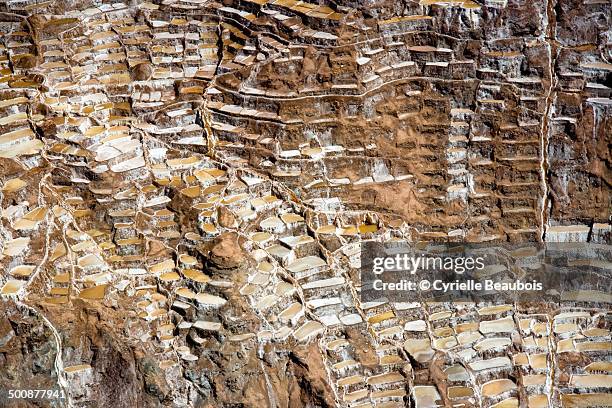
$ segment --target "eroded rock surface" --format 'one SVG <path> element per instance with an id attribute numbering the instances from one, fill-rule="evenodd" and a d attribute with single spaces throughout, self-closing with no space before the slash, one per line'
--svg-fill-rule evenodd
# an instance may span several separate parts
<path id="1" fill-rule="evenodd" d="M 223 271 L 230 272 L 239 268 L 245 264 L 245 255 L 243 250 L 239 243 L 239 236 L 235 233 L 224 233 L 213 239 L 212 246 L 208 255 L 208 264 L 211 269 L 215 271 Z"/>

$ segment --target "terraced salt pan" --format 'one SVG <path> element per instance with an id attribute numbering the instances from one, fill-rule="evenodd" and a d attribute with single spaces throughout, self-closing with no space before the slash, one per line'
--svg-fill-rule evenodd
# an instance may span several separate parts
<path id="1" fill-rule="evenodd" d="M 298 328 L 293 334 L 294 336 L 299 342 L 304 341 L 323 332 L 325 330 L 324 326 L 317 322 L 313 321 L 308 321 Z"/>
<path id="2" fill-rule="evenodd" d="M 316 256 L 308 256 L 303 258 L 298 259 L 287 266 L 286 269 L 290 272 L 295 273 L 302 272 L 306 271 L 310 269 L 317 268 L 327 265 L 324 260 Z"/>
<path id="3" fill-rule="evenodd" d="M 430 360 L 435 352 L 431 347 L 431 343 L 429 338 L 424 339 L 409 339 L 405 341 L 403 346 L 406 351 L 417 361 L 422 363 Z"/>
<path id="4" fill-rule="evenodd" d="M 194 297 L 197 302 L 205 306 L 220 307 L 227 303 L 228 301 L 218 296 L 213 295 L 208 293 L 197 293 Z"/>
<path id="5" fill-rule="evenodd" d="M 474 345 L 474 349 L 482 352 L 494 349 L 501 349 L 505 347 L 510 346 L 512 342 L 510 338 L 498 337 L 494 338 L 488 338 L 481 341 Z"/>
<path id="6" fill-rule="evenodd" d="M 414 386 L 412 393 L 413 393 L 415 402 L 415 408 L 434 408 L 442 406 L 441 403 L 441 397 L 436 387 L 434 386 L 420 386 Z"/>
<path id="7" fill-rule="evenodd" d="M 26 278 L 30 276 L 36 268 L 36 266 L 32 265 L 20 265 L 12 268 L 9 272 L 9 274 L 15 277 L 24 278 Z"/>
<path id="8" fill-rule="evenodd" d="M 493 397 L 506 392 L 517 389 L 517 387 L 515 383 L 509 379 L 496 379 L 488 382 L 482 385 L 481 391 L 484 396 L 489 397 Z"/>
<path id="9" fill-rule="evenodd" d="M 222 323 L 199 320 L 194 323 L 192 327 L 196 328 L 203 331 L 209 331 L 216 332 L 220 330 L 221 330 L 222 325 L 220 324 Z"/>
<path id="10" fill-rule="evenodd" d="M 27 250 L 29 246 L 30 238 L 28 237 L 22 237 L 11 240 L 5 242 L 4 247 L 3 254 L 6 256 L 12 256 L 12 257 L 20 255 Z"/>
<path id="11" fill-rule="evenodd" d="M 508 357 L 496 357 L 490 359 L 474 361 L 469 363 L 470 368 L 475 371 L 481 371 L 490 369 L 503 368 L 509 368 L 513 365 Z"/>
<path id="12" fill-rule="evenodd" d="M 344 277 L 335 277 L 332 278 L 310 282 L 303 284 L 302 288 L 306 290 L 309 289 L 313 289 L 324 288 L 341 285 L 345 283 Z"/>
<path id="13" fill-rule="evenodd" d="M 519 408 L 519 402 L 517 398 L 515 397 L 511 397 L 501 401 L 498 403 L 491 405 L 491 408 Z"/>
<path id="14" fill-rule="evenodd" d="M 5 295 L 13 295 L 17 293 L 21 288 L 25 286 L 26 282 L 27 281 L 17 280 L 8 280 L 3 286 L 0 290 L 0 294 Z"/>
<path id="15" fill-rule="evenodd" d="M 511 332 L 516 330 L 514 320 L 510 317 L 506 318 L 491 321 L 484 321 L 480 322 L 480 330 L 483 334 L 492 333 Z"/>

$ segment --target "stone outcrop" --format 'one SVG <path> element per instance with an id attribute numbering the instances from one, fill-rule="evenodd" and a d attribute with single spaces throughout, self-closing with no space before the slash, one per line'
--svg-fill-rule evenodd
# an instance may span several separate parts
<path id="1" fill-rule="evenodd" d="M 239 243 L 239 236 L 235 233 L 223 233 L 214 239 L 209 253 L 207 259 L 209 267 L 216 272 L 230 272 L 245 265 L 246 260 L 245 255 Z"/>

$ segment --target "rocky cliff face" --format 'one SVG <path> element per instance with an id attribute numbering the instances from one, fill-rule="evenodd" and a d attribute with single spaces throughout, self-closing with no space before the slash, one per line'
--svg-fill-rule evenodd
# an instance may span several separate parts
<path id="1" fill-rule="evenodd" d="M 159 0 L 126 2 L 10 0 L 0 4 L 0 406 L 149 407 L 192 407 L 609 406 L 610 400 L 610 293 L 590 293 L 595 307 L 583 298 L 552 308 L 517 305 L 432 304 L 360 301 L 359 244 L 366 240 L 501 243 L 574 242 L 610 244 L 611 40 L 611 3 L 597 0 L 304 1 L 284 0 Z M 65 398 L 7 398 L 13 389 L 54 389 Z M 607 281 L 610 268 L 599 259 L 587 261 Z"/>

